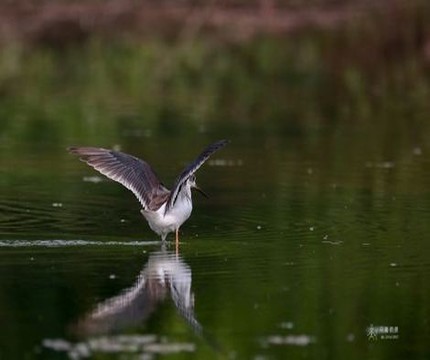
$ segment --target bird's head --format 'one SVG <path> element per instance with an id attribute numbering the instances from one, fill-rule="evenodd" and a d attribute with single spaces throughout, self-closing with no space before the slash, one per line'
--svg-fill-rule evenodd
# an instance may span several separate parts
<path id="1" fill-rule="evenodd" d="M 207 198 L 208 198 L 208 196 L 196 183 L 196 178 L 194 174 L 190 176 L 187 181 L 191 189 L 194 189 L 201 193 L 201 194 Z"/>

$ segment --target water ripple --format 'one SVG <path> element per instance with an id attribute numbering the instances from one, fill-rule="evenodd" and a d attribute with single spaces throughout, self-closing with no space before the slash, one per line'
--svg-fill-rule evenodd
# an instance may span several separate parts
<path id="1" fill-rule="evenodd" d="M 86 246 L 148 246 L 157 245 L 161 242 L 157 241 L 99 241 L 77 240 L 62 240 L 58 239 L 56 240 L 4 240 L 0 241 L 0 247 L 63 247 Z"/>

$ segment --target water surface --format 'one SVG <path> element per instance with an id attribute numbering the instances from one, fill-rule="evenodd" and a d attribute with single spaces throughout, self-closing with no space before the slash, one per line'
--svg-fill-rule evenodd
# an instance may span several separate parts
<path id="1" fill-rule="evenodd" d="M 180 253 L 175 256 L 171 243 L 162 251 L 158 237 L 150 231 L 139 213 L 139 207 L 132 194 L 115 183 L 92 177 L 98 175 L 53 145 L 51 155 L 25 153 L 15 158 L 16 166 L 3 171 L 0 255 L 1 317 L 8 330 L 1 334 L 2 354 L 5 358 L 83 358 L 89 355 L 153 357 L 159 354 L 172 354 L 180 358 L 192 354 L 197 357 L 269 358 L 319 356 L 330 358 L 409 354 L 427 354 L 428 325 L 428 302 L 430 267 L 428 242 L 429 192 L 419 185 L 429 180 L 428 161 L 424 154 L 415 155 L 412 148 L 408 161 L 392 159 L 388 162 L 355 161 L 347 174 L 315 159 L 295 159 L 288 144 L 278 144 L 278 159 L 268 164 L 270 144 L 261 141 L 258 155 L 254 145 L 247 147 L 237 141 L 222 151 L 200 171 L 199 182 L 212 196 L 207 200 L 195 194 L 195 212 L 182 229 Z M 147 157 L 161 169 L 180 168 L 182 164 L 164 162 L 161 148 L 159 153 L 148 151 Z M 368 339 L 371 326 L 384 329 L 375 339 Z M 194 145 L 181 152 L 185 163 L 194 152 Z M 416 180 L 407 185 L 399 173 Z M 104 306 L 106 315 L 93 315 Z"/>

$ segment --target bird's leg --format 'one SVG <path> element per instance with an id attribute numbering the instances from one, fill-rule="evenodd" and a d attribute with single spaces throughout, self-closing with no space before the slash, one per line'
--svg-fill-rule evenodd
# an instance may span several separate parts
<path id="1" fill-rule="evenodd" d="M 161 234 L 161 250 L 164 251 L 166 250 L 166 240 L 167 234 Z"/>
<path id="2" fill-rule="evenodd" d="M 164 252 L 166 251 L 166 242 L 164 241 L 162 241 L 161 246 L 161 251 Z"/>
<path id="3" fill-rule="evenodd" d="M 177 228 L 175 233 L 176 237 L 176 253 L 178 253 L 179 245 L 179 228 Z"/>

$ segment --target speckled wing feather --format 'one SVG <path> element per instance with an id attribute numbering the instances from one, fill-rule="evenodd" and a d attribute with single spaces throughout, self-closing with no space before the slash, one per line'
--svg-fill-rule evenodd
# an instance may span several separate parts
<path id="1" fill-rule="evenodd" d="M 151 167 L 144 161 L 133 156 L 121 152 L 101 148 L 89 147 L 69 147 L 68 151 L 73 154 L 78 155 L 80 159 L 107 177 L 120 183 L 128 189 L 131 190 L 138 199 L 144 209 L 154 211 L 158 209 L 169 197 L 170 191 L 164 187 Z"/>
<path id="2" fill-rule="evenodd" d="M 212 154 L 226 145 L 230 141 L 226 140 L 220 140 L 210 145 L 191 163 L 183 170 L 176 180 L 169 197 L 165 210 L 166 211 L 172 207 L 176 200 L 179 192 L 181 188 L 188 178 L 196 172 Z"/>

